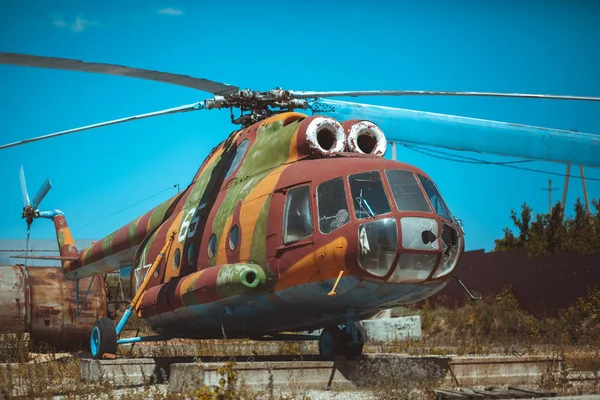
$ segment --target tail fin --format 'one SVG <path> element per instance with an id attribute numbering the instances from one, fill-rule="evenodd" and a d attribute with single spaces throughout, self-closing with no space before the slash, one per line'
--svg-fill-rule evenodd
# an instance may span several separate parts
<path id="1" fill-rule="evenodd" d="M 39 211 L 38 207 L 48 193 L 52 186 L 49 179 L 44 182 L 34 197 L 33 204 L 30 199 L 27 188 L 23 167 L 21 167 L 19 176 L 21 189 L 23 200 L 23 206 L 22 217 L 27 221 L 27 243 L 25 256 L 14 256 L 11 258 L 37 259 L 60 260 L 62 265 L 63 271 L 68 270 L 71 262 L 78 260 L 79 255 L 63 212 L 59 210 L 47 211 Z M 28 256 L 30 226 L 36 218 L 43 218 L 52 219 L 55 226 L 60 255 L 59 257 L 51 256 Z"/>
<path id="2" fill-rule="evenodd" d="M 55 227 L 60 256 L 35 256 L 31 255 L 17 256 L 11 256 L 11 258 L 30 259 L 59 260 L 61 263 L 63 270 L 68 272 L 71 262 L 79 260 L 79 254 L 69 228 L 66 222 L 63 212 L 59 210 L 55 210 L 51 211 L 37 211 L 34 218 L 45 218 L 53 220 Z"/>
<path id="3" fill-rule="evenodd" d="M 53 218 L 56 233 L 60 256 L 65 259 L 61 261 L 62 266 L 65 271 L 68 267 L 72 259 L 78 259 L 79 254 L 70 230 L 63 213 L 55 210 L 56 215 Z"/>

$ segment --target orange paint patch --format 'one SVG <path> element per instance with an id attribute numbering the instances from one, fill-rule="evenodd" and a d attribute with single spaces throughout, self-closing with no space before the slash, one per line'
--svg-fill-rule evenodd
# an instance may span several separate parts
<path id="1" fill-rule="evenodd" d="M 75 245 L 70 229 L 67 227 L 63 228 L 60 228 L 59 231 L 63 236 L 63 241 L 62 245 L 71 244 L 71 245 Z"/>
<path id="2" fill-rule="evenodd" d="M 280 274 L 280 278 L 275 288 L 275 291 L 281 290 L 301 284 L 320 281 L 335 278 L 338 276 L 340 270 L 345 270 L 345 256 L 347 249 L 347 241 L 345 237 L 340 237 L 301 259 L 286 271 Z"/>
<path id="3" fill-rule="evenodd" d="M 196 272 L 187 276 L 182 279 L 180 289 L 179 295 L 181 299 L 181 302 L 184 303 L 183 300 L 183 296 L 187 293 L 192 291 L 197 281 L 200 277 L 205 271 L 206 270 L 202 270 L 197 272 Z"/>
<path id="4" fill-rule="evenodd" d="M 272 193 L 282 173 L 286 167 L 280 166 L 268 175 L 249 193 L 241 207 L 240 214 L 240 222 L 242 235 L 241 240 L 240 257 L 240 261 L 248 261 L 250 258 L 251 246 L 255 227 L 262 209 L 268 198 L 268 195 Z"/>

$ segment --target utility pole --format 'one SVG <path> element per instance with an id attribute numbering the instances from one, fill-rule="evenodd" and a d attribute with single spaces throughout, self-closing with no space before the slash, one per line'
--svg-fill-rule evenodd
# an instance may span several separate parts
<path id="1" fill-rule="evenodd" d="M 552 185 L 552 179 L 548 180 L 548 188 L 542 188 L 542 190 L 546 190 L 550 193 L 548 193 L 549 197 L 549 214 L 551 213 L 552 207 L 552 191 L 554 190 L 558 190 L 558 188 L 553 188 Z"/>
<path id="2" fill-rule="evenodd" d="M 566 170 L 565 181 L 563 191 L 561 207 L 562 205 L 562 212 L 564 218 L 564 216 L 566 205 L 566 201 L 568 189 L 569 180 L 570 176 L 571 166 L 570 164 L 567 164 Z"/>
<path id="3" fill-rule="evenodd" d="M 584 173 L 584 167 L 580 165 L 580 173 L 582 181 L 583 191 L 586 208 L 588 215 L 591 215 L 591 213 L 588 196 L 586 183 Z"/>

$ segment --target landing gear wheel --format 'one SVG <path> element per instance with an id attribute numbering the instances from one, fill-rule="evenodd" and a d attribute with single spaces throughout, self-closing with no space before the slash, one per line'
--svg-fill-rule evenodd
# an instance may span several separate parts
<path id="1" fill-rule="evenodd" d="M 117 340 L 116 329 L 114 323 L 111 319 L 104 317 L 97 319 L 91 331 L 90 338 L 90 349 L 93 359 L 100 359 L 105 353 L 116 354 L 117 346 Z"/>
<path id="2" fill-rule="evenodd" d="M 345 336 L 343 331 L 337 326 L 332 327 L 328 327 L 323 330 L 320 336 L 318 344 L 319 349 L 319 353 L 322 358 L 329 361 L 333 360 L 335 356 L 344 354 L 345 340 Z"/>

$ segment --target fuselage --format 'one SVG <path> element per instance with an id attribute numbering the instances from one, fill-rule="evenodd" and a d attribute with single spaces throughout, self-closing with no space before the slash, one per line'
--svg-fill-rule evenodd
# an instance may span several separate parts
<path id="1" fill-rule="evenodd" d="M 422 171 L 412 166 L 376 156 L 343 151 L 323 156 L 313 152 L 303 135 L 310 118 L 296 113 L 285 113 L 235 132 L 209 155 L 186 190 L 145 215 L 82 252 L 80 266 L 73 262 L 69 271 L 109 270 L 133 257 L 132 285 L 137 288 L 170 234 L 176 235 L 154 275 L 137 308 L 138 315 L 156 331 L 194 337 L 250 337 L 290 330 L 309 330 L 367 318 L 386 308 L 419 301 L 442 289 L 464 249 L 463 234 L 430 178 Z M 328 296 L 341 272 L 334 296 Z"/>

